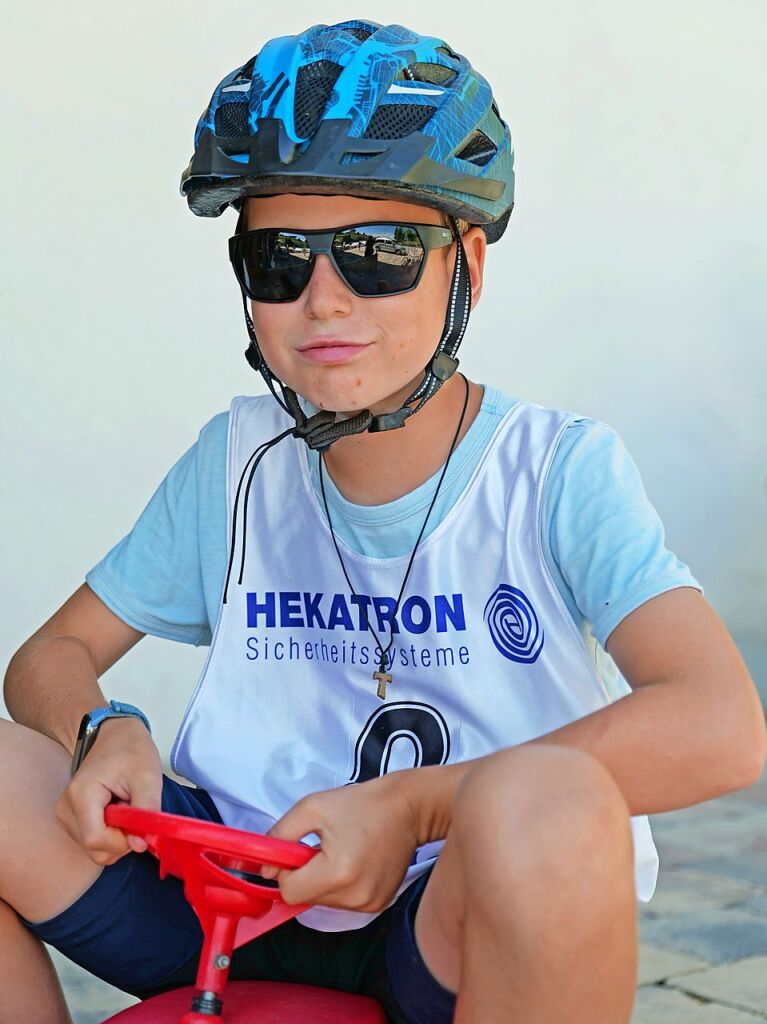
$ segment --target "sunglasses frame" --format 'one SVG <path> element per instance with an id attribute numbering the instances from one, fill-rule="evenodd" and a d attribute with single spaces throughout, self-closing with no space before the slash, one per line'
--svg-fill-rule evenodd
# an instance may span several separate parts
<path id="1" fill-rule="evenodd" d="M 360 298 L 383 298 L 405 294 L 415 289 L 420 282 L 430 251 L 453 243 L 457 236 L 452 229 L 439 225 L 397 221 L 376 220 L 349 224 L 327 229 L 304 229 L 284 227 L 257 228 L 244 232 L 238 232 L 229 238 L 229 255 L 238 283 L 245 294 L 254 301 L 272 304 L 280 304 L 296 301 L 301 295 L 311 279 L 317 254 L 326 254 L 338 275 L 349 290 Z M 417 275 L 412 285 L 407 288 L 383 294 L 368 294 L 358 292 L 350 283 L 337 263 L 332 250 L 333 239 L 342 231 L 381 226 L 405 227 L 413 229 L 419 237 L 424 253 Z M 309 242 L 310 258 L 307 262 L 309 272 L 301 289 L 294 299 L 267 299 L 254 297 L 246 287 L 238 272 L 237 254 L 241 240 L 266 231 L 298 234 Z"/>

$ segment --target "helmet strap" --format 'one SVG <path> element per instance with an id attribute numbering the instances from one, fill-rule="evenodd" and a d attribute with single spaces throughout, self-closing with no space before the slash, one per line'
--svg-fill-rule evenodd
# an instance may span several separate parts
<path id="1" fill-rule="evenodd" d="M 336 420 L 336 413 L 324 409 L 308 418 L 300 407 L 296 393 L 273 374 L 264 360 L 247 307 L 247 296 L 241 288 L 247 330 L 250 340 L 245 356 L 250 366 L 260 372 L 276 401 L 296 422 L 295 436 L 300 437 L 313 449 L 326 451 L 338 438 L 364 432 L 379 432 L 404 426 L 407 419 L 421 408 L 455 372 L 459 364 L 456 355 L 466 330 L 471 306 L 472 292 L 467 260 L 457 220 L 451 217 L 457 248 L 443 332 L 436 350 L 425 370 L 423 379 L 398 411 L 374 415 L 367 409 L 348 419 Z M 282 397 L 276 392 L 275 383 L 279 385 Z M 417 402 L 415 408 L 411 408 L 412 402 Z"/>

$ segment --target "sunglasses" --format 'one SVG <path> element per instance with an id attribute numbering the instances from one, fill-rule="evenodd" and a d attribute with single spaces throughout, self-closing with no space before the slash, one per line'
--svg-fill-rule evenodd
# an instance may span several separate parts
<path id="1" fill-rule="evenodd" d="M 330 229 L 301 231 L 285 228 L 263 228 L 236 234 L 229 239 L 229 255 L 238 281 L 248 297 L 259 302 L 291 302 L 299 297 L 310 279 L 317 253 L 325 253 L 344 282 L 355 295 L 366 297 L 402 294 L 417 287 L 430 250 L 450 245 L 454 239 L 454 232 L 442 226 L 393 222 L 377 222 L 344 226 Z"/>

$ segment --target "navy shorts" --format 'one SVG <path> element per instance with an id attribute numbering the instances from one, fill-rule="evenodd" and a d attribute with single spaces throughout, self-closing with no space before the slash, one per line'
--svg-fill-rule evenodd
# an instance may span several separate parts
<path id="1" fill-rule="evenodd" d="M 130 853 L 103 869 L 95 883 L 67 909 L 46 922 L 21 921 L 31 932 L 97 977 L 141 999 L 195 982 L 203 935 L 196 916 L 183 895 L 183 882 L 171 876 L 159 879 L 158 862 L 151 853 Z M 381 1003 L 391 1024 L 451 1024 L 456 997 L 438 983 L 429 972 L 417 948 L 414 933 L 415 914 L 429 875 L 425 875 L 409 886 L 391 906 L 363 928 L 344 932 L 320 932 L 291 920 L 234 950 L 229 976 L 233 980 L 269 980 L 302 982 L 371 996 Z M 162 811 L 221 823 L 217 809 L 206 791 L 181 785 L 164 775 L 162 799 Z"/>

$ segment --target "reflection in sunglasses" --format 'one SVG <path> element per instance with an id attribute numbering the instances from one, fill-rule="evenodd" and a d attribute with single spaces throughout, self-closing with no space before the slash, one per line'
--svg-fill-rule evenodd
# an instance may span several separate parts
<path id="1" fill-rule="evenodd" d="M 293 301 L 301 294 L 311 275 L 315 254 L 326 253 L 347 286 L 357 294 L 366 297 L 401 293 L 417 286 L 428 250 L 452 243 L 453 237 L 451 230 L 434 225 L 380 224 L 348 225 L 341 228 L 300 232 L 293 229 L 266 228 L 245 232 L 230 239 L 230 257 L 239 281 L 249 296 L 258 301 L 274 302 Z"/>

